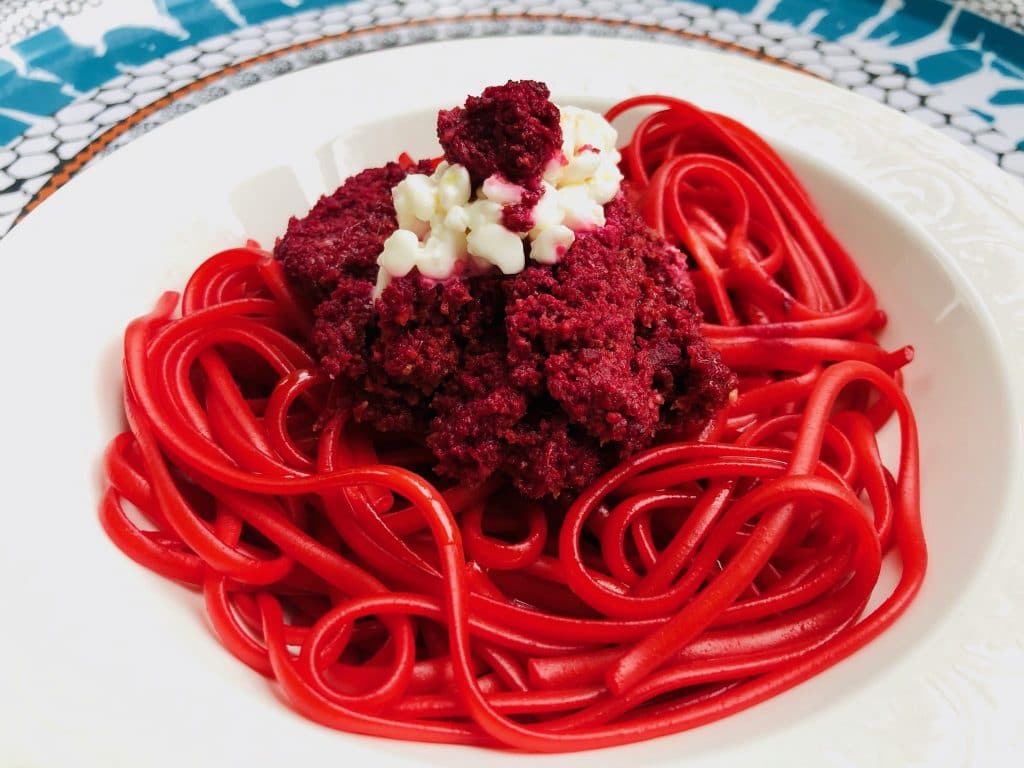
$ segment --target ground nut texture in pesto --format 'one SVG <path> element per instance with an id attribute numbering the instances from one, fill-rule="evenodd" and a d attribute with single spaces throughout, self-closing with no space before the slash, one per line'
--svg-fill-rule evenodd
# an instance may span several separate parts
<path id="1" fill-rule="evenodd" d="M 392 280 L 375 302 L 372 297 L 381 247 L 397 226 L 390 190 L 409 173 L 431 173 L 430 161 L 406 169 L 395 163 L 355 175 L 302 219 L 293 219 L 274 250 L 292 282 L 315 303 L 314 343 L 324 372 L 335 381 L 338 405 L 377 430 L 418 435 L 434 454 L 436 474 L 469 484 L 502 474 L 527 497 L 554 497 L 581 489 L 621 459 L 669 435 L 694 435 L 726 401 L 735 379 L 703 337 L 684 256 L 650 232 L 622 191 L 606 208 L 606 226 L 577 233 L 575 241 L 556 265 L 528 262 L 523 272 L 504 276 L 495 269 L 436 281 L 416 273 Z M 542 84 L 513 83 L 488 90 L 464 108 L 441 112 L 438 131 L 449 162 L 472 162 L 477 177 L 496 172 L 528 185 L 561 144 L 557 116 Z M 495 156 L 514 147 L 521 162 Z"/>

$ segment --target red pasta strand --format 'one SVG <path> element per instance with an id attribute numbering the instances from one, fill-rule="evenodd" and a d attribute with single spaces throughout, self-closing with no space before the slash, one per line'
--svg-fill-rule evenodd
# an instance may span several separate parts
<path id="1" fill-rule="evenodd" d="M 152 313 L 131 323 L 125 334 L 125 411 L 130 429 L 112 440 L 104 462 L 110 486 L 100 506 L 101 523 L 115 544 L 144 567 L 202 592 L 214 633 L 239 660 L 276 681 L 295 710 L 331 728 L 383 737 L 551 752 L 620 745 L 695 727 L 757 704 L 849 656 L 893 623 L 912 601 L 926 572 L 926 550 L 919 515 L 917 431 L 899 374 L 913 350 L 885 350 L 874 337 L 886 322 L 869 284 L 822 222 L 802 186 L 770 147 L 743 125 L 675 99 L 651 96 L 626 100 L 609 111 L 609 120 L 635 109 L 646 113 L 622 155 L 630 192 L 650 225 L 687 254 L 709 338 L 741 379 L 734 399 L 696 442 L 660 444 L 614 467 L 566 507 L 525 501 L 495 480 L 478 488 L 438 483 L 423 445 L 400 445 L 332 413 L 328 383 L 318 371 L 308 343 L 312 317 L 271 256 L 253 243 L 217 254 L 197 269 L 181 297 L 165 293 Z M 871 613 L 864 613 L 885 556 L 897 557 L 903 572 L 895 590 Z M 875 434 L 894 414 L 900 433 L 898 462 L 884 466 Z"/>

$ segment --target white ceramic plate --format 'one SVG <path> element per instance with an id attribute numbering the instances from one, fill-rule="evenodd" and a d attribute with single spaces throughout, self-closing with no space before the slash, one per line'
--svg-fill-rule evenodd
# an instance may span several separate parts
<path id="1" fill-rule="evenodd" d="M 0 645 L 0 764 L 15 766 L 212 766 L 246 765 L 503 766 L 676 765 L 696 766 L 1007 765 L 1020 743 L 1018 706 L 1024 705 L 1024 618 L 1013 610 L 1024 601 L 1024 527 L 1019 520 L 1021 448 L 1018 402 L 1024 390 L 1024 188 L 963 148 L 894 112 L 808 77 L 721 54 L 634 42 L 584 39 L 521 38 L 462 41 L 395 50 L 318 67 L 244 91 L 179 119 L 107 158 L 59 191 L 0 244 L 5 472 L 0 568 L 4 613 Z M 670 93 L 737 117 L 763 133 L 791 160 L 834 228 L 856 255 L 892 318 L 886 342 L 916 344 L 918 355 L 906 378 L 922 432 L 924 515 L 932 566 L 919 600 L 893 629 L 854 657 L 785 695 L 713 726 L 597 755 L 529 757 L 376 740 L 336 733 L 304 720 L 286 707 L 266 681 L 227 655 L 206 627 L 197 597 L 133 565 L 106 540 L 96 520 L 101 449 L 120 423 L 120 335 L 127 320 L 147 310 L 162 290 L 180 285 L 202 258 L 249 235 L 270 243 L 292 213 L 300 213 L 347 173 L 409 150 L 414 156 L 432 150 L 432 113 L 483 87 L 514 76 L 547 80 L 559 102 L 601 107 L 638 92 Z"/>

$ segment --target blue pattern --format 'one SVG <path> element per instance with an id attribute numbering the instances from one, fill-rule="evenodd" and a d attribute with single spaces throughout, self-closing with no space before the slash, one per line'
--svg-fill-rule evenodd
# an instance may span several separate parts
<path id="1" fill-rule="evenodd" d="M 12 46 L 12 50 L 25 62 L 29 70 L 38 74 L 20 75 L 8 62 L 0 61 L 0 108 L 14 109 L 41 116 L 49 116 L 73 99 L 62 89 L 62 83 L 79 92 L 94 88 L 120 74 L 122 65 L 141 65 L 161 57 L 192 42 L 231 32 L 240 27 L 211 0 L 158 0 L 157 7 L 185 30 L 185 36 L 176 38 L 161 30 L 135 27 L 121 27 L 110 30 L 103 39 L 105 49 L 103 53 L 74 44 L 61 27 L 51 27 Z M 289 5 L 277 0 L 233 0 L 246 24 L 259 23 L 288 14 L 342 4 L 335 0 L 302 0 L 296 5 Z M 19 120 L 0 114 L 0 144 L 5 144 L 20 134 Z"/>
<path id="2" fill-rule="evenodd" d="M 191 39 L 200 40 L 227 33 L 236 28 L 236 24 L 219 8 L 207 0 L 158 0 L 157 7 L 173 18 L 184 28 Z"/>
<path id="3" fill-rule="evenodd" d="M 815 13 L 824 10 L 828 10 L 809 31 L 830 40 L 834 40 L 857 29 L 860 25 L 877 15 L 882 10 L 883 4 L 882 0 L 854 0 L 847 2 L 820 2 L 820 0 L 780 0 L 768 16 L 768 20 L 800 26 Z"/>
<path id="4" fill-rule="evenodd" d="M 248 24 L 257 24 L 299 11 L 313 10 L 343 4 L 337 0 L 304 0 L 297 5 L 288 5 L 278 0 L 234 0 L 234 5 Z M 184 0 L 188 2 L 192 0 Z"/>
<path id="5" fill-rule="evenodd" d="M 702 20 L 721 11 L 723 20 L 740 18 L 740 26 L 772 25 L 773 35 L 736 36 L 739 44 L 791 62 L 838 83 L 912 113 L 966 143 L 972 143 L 1013 173 L 1024 174 L 1024 34 L 942 0 L 903 0 L 902 4 L 877 0 L 710 0 L 679 4 L 680 12 Z M 45 132 L 48 119 L 76 102 L 93 98 L 99 89 L 112 98 L 97 109 L 95 133 L 66 139 L 56 154 L 63 161 L 110 125 L 124 119 L 145 103 L 129 92 L 120 102 L 109 84 L 137 69 L 166 59 L 186 48 L 228 37 L 237 44 L 246 37 L 237 31 L 282 18 L 344 6 L 357 10 L 355 2 L 325 0 L 137 0 L 158 12 L 159 26 L 119 25 L 106 30 L 98 45 L 79 43 L 60 25 L 39 30 L 10 46 L 11 61 L 0 58 L 0 145 L 15 148 L 26 131 Z M 15 185 L 0 166 L 0 236 L 8 227 L 21 198 L 11 198 L 12 189 L 22 195 L 34 193 L 46 180 L 19 178 Z M 565 0 L 564 7 L 548 0 L 553 19 L 561 12 L 571 17 L 577 5 L 601 14 L 608 8 L 592 0 Z M 800 60 L 787 45 L 786 35 L 815 47 L 814 56 Z M 621 17 L 653 22 L 644 5 L 623 5 Z M 220 60 L 239 62 L 275 45 L 266 38 L 256 47 Z M 377 21 L 372 12 L 386 0 L 362 1 L 370 27 Z M 191 78 L 223 68 L 222 64 L 193 66 Z M 932 108 L 932 101 L 949 93 L 957 105 Z M 858 61 L 859 71 L 850 71 L 848 61 L 831 65 L 828 57 Z M 450 9 L 460 13 L 466 0 L 450 0 Z M 172 90 L 187 81 L 168 78 L 166 86 Z M 696 25 L 689 32 L 720 37 Z M 444 14 L 428 5 L 427 14 L 437 18 Z M 974 121 L 970 133 L 958 115 Z M 890 85 L 902 73 L 904 85 Z M 1024 17 L 1024 2 L 1013 7 Z M 396 0 L 390 8 L 400 10 L 403 0 Z M 538 32 L 548 23 L 537 18 Z M 475 0 L 488 6 L 497 0 Z"/>
<path id="6" fill-rule="evenodd" d="M 0 107 L 16 109 L 38 115 L 48 115 L 68 102 L 68 97 L 53 77 L 79 91 L 91 89 L 118 75 L 122 65 L 139 65 L 164 56 L 188 43 L 231 32 L 239 25 L 211 0 L 158 0 L 158 7 L 185 31 L 180 39 L 161 30 L 132 27 L 114 28 L 104 36 L 105 53 L 75 45 L 59 26 L 47 29 L 12 46 L 34 74 L 20 75 L 5 61 L 0 68 Z M 1024 36 L 967 11 L 959 13 L 949 34 L 949 49 L 906 64 L 908 70 L 931 84 L 949 82 L 980 70 L 984 54 L 996 56 L 992 66 L 1006 75 L 1024 79 Z M 883 10 L 883 0 L 780 0 L 771 5 L 766 20 L 802 27 L 818 13 L 821 17 L 807 31 L 829 40 L 839 40 L 877 16 Z M 872 30 L 868 39 L 883 40 L 896 49 L 938 32 L 950 16 L 951 6 L 939 0 L 907 0 L 901 12 L 883 21 Z M 336 0 L 302 0 L 295 6 L 276 0 L 234 0 L 233 4 L 245 24 L 257 24 L 289 14 L 341 4 Z M 743 14 L 752 13 L 762 4 L 755 0 L 720 0 L 706 4 L 713 8 L 727 8 Z M 0 144 L 18 136 L 17 120 L 8 116 L 0 125 Z M 1001 96 L 993 104 L 1017 103 Z"/>
<path id="7" fill-rule="evenodd" d="M 1024 106 L 1024 89 L 1016 89 L 1014 90 L 1004 90 L 997 92 L 991 99 L 991 103 L 999 105 L 1019 105 Z"/>
<path id="8" fill-rule="evenodd" d="M 20 73 L 9 62 L 0 60 L 0 103 L 6 108 L 37 115 L 49 115 L 72 101 L 74 97 L 66 93 L 59 82 L 26 76 Z"/>
<path id="9" fill-rule="evenodd" d="M 948 4 L 934 0 L 908 0 L 905 14 L 895 15 L 878 26 L 871 35 L 872 39 L 886 40 L 893 46 L 907 45 L 937 31 L 949 14 L 950 9 Z"/>

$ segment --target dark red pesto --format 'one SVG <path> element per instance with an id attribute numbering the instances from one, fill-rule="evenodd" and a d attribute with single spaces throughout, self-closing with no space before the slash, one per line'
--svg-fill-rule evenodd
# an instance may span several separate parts
<path id="1" fill-rule="evenodd" d="M 305 218 L 291 217 L 285 235 L 277 243 L 275 253 L 293 282 L 317 297 L 328 296 L 342 276 L 364 280 L 375 280 L 377 272 L 376 260 L 386 239 L 398 226 L 390 190 L 410 173 L 432 174 L 433 164 L 426 160 L 405 169 L 397 163 L 390 163 L 380 168 L 367 169 L 351 177 L 332 194 L 323 196 Z"/>
<path id="2" fill-rule="evenodd" d="M 542 196 L 542 191 L 539 189 L 525 190 L 519 203 L 504 206 L 502 213 L 502 225 L 511 231 L 523 234 L 533 228 L 533 210 Z"/>
<path id="3" fill-rule="evenodd" d="M 440 111 L 436 131 L 447 161 L 466 166 L 475 187 L 496 172 L 514 183 L 536 188 L 545 166 L 560 150 L 562 142 L 559 109 L 549 100 L 550 92 L 545 84 L 534 81 L 511 81 L 504 85 L 488 87 L 479 97 L 469 96 L 464 106 Z"/>
<path id="4" fill-rule="evenodd" d="M 494 174 L 526 188 L 521 202 L 504 208 L 502 225 L 514 232 L 526 232 L 533 227 L 532 209 L 540 199 L 540 179 L 548 162 L 561 151 L 562 137 L 559 109 L 549 100 L 550 93 L 545 84 L 534 81 L 510 81 L 504 85 L 488 87 L 479 97 L 470 96 L 463 106 L 439 112 L 437 130 L 439 141 L 448 161 L 466 166 L 475 187 Z"/>
<path id="5" fill-rule="evenodd" d="M 735 379 L 703 337 L 684 256 L 652 234 L 622 193 L 606 207 L 607 226 L 581 234 L 559 263 L 550 267 L 530 262 L 523 272 L 507 277 L 495 272 L 438 283 L 415 274 L 393 281 L 374 304 L 371 298 L 379 249 L 396 224 L 389 191 L 405 174 L 394 164 L 354 176 L 329 198 L 323 198 L 304 220 L 294 220 L 275 250 L 293 281 L 320 297 L 313 339 L 324 371 L 337 382 L 340 399 L 356 419 L 383 431 L 422 434 L 437 460 L 437 474 L 470 484 L 496 474 L 507 476 L 527 497 L 553 497 L 582 488 L 619 460 L 651 444 L 660 434 L 695 434 L 726 401 Z M 524 119 L 519 135 L 512 120 L 503 123 L 507 145 L 524 149 L 523 157 L 540 156 L 552 138 L 538 129 L 541 119 Z M 540 88 L 487 89 L 487 110 L 465 110 L 499 122 L 522 106 L 499 104 L 503 94 L 541 93 Z M 486 157 L 485 149 L 448 132 L 448 146 L 458 145 L 449 162 Z M 509 175 L 497 155 L 477 168 Z M 451 131 L 453 111 L 441 113 L 438 132 Z M 470 137 L 480 135 L 469 118 L 459 120 Z M 341 212 L 347 205 L 358 210 L 358 216 Z M 537 174 L 545 163 L 531 161 Z"/>

